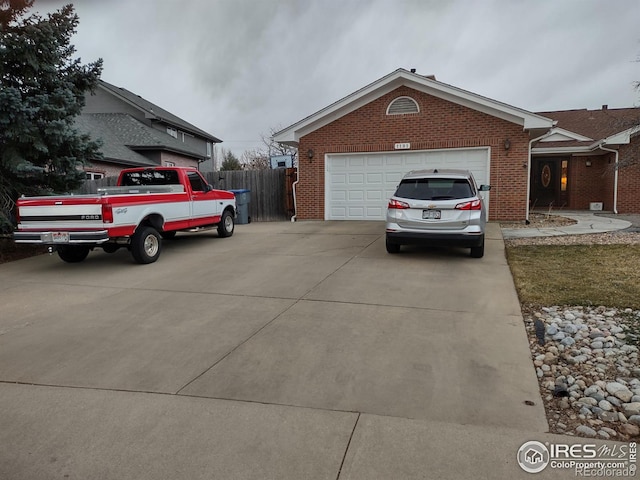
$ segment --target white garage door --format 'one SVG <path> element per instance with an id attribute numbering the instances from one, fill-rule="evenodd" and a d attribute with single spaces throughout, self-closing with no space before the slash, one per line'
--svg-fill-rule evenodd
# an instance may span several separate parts
<path id="1" fill-rule="evenodd" d="M 326 159 L 325 188 L 325 220 L 384 220 L 388 200 L 393 194 L 403 175 L 412 170 L 439 168 L 467 169 L 473 173 L 478 185 L 489 184 L 489 166 L 490 160 L 488 147 L 479 149 L 455 149 L 414 152 L 400 152 L 365 154 L 344 154 L 328 155 Z M 489 197 L 488 192 L 482 192 L 488 207 Z"/>

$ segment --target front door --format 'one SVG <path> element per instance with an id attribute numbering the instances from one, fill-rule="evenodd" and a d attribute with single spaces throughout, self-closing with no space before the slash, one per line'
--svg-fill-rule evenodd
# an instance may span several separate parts
<path id="1" fill-rule="evenodd" d="M 558 208 L 567 206 L 567 159 L 557 158 L 534 158 L 532 161 L 531 184 L 530 205 L 531 209 L 540 208 L 558 207 Z"/>

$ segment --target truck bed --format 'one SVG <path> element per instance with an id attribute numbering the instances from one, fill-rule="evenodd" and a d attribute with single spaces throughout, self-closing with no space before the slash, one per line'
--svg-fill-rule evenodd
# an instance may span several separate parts
<path id="1" fill-rule="evenodd" d="M 97 188 L 97 193 L 101 195 L 136 194 L 167 193 L 181 193 L 185 191 L 184 185 L 179 184 L 175 184 L 173 185 L 153 185 L 131 186 L 118 186 Z"/>

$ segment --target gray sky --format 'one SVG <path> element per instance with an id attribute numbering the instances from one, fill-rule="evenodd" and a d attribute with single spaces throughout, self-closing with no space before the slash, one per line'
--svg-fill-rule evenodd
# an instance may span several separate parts
<path id="1" fill-rule="evenodd" d="M 245 150 L 261 146 L 260 136 L 277 127 L 284 128 L 399 68 L 416 68 L 419 74 L 432 74 L 445 83 L 532 111 L 609 107 L 616 108 L 640 105 L 640 92 L 633 89 L 633 82 L 640 80 L 640 3 L 636 0 L 255 0 L 75 0 L 74 4 L 81 21 L 72 41 L 84 63 L 104 58 L 103 80 L 132 91 L 224 140 L 223 147 L 239 155 Z M 42 13 L 53 11 L 69 1 L 36 0 L 34 9 Z"/>

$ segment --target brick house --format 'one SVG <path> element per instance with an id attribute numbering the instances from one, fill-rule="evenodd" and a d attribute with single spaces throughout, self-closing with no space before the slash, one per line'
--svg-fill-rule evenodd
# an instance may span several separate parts
<path id="1" fill-rule="evenodd" d="M 87 178 L 91 179 L 117 175 L 122 168 L 144 166 L 190 166 L 195 167 L 211 158 L 214 144 L 221 140 L 137 95 L 125 89 L 100 80 L 97 89 L 92 93 L 86 93 L 83 113 L 76 118 L 75 125 L 78 130 L 102 141 L 102 151 L 104 159 L 95 161 L 85 167 Z"/>
<path id="2" fill-rule="evenodd" d="M 532 208 L 549 208 L 584 209 L 601 202 L 604 209 L 621 213 L 640 211 L 640 201 L 636 192 L 640 186 L 640 165 L 631 165 L 616 171 L 639 146 L 638 131 L 640 109 L 603 110 L 616 116 L 612 122 L 601 121 L 598 128 L 588 128 L 588 110 L 586 120 L 560 112 L 534 113 L 499 102 L 403 69 L 399 69 L 275 134 L 273 140 L 299 148 L 299 174 L 296 189 L 297 219 L 378 220 L 384 219 L 386 204 L 403 174 L 410 170 L 425 168 L 465 168 L 473 172 L 479 184 L 491 184 L 493 189 L 485 194 L 491 220 L 526 220 Z"/>

